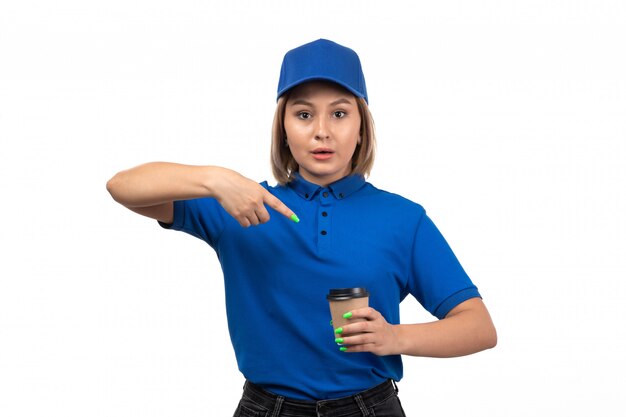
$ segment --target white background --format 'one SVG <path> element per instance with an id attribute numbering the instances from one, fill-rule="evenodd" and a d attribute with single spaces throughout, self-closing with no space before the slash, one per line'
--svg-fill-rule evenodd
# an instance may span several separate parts
<path id="1" fill-rule="evenodd" d="M 409 416 L 455 415 L 480 416 L 625 415 L 621 396 L 625 385 L 626 171 L 626 6 L 623 1 L 567 0 L 404 2 L 345 1 L 285 2 L 131 1 L 1 1 L 0 12 L 0 413 L 1 417 L 42 416 L 231 416 L 243 387 L 227 333 L 222 276 L 216 256 L 204 242 L 180 233 L 170 232 L 114 203 L 104 185 L 115 172 L 152 160 L 228 166 L 257 181 L 272 180 L 268 161 L 270 132 L 279 68 L 285 51 L 323 36 L 356 49 L 362 60 L 379 139 L 379 152 L 370 182 L 423 204 L 480 290 L 497 326 L 500 344 L 493 350 L 458 359 L 405 358 L 405 377 L 400 384 L 400 395 Z M 413 299 L 402 304 L 403 323 L 433 320 Z"/>

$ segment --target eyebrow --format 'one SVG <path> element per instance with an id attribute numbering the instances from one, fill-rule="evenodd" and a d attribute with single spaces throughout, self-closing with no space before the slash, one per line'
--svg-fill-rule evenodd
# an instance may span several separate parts
<path id="1" fill-rule="evenodd" d="M 300 105 L 304 105 L 313 107 L 313 103 L 304 99 L 296 99 L 290 104 L 291 106 Z M 330 103 L 331 107 L 339 104 L 353 104 L 348 99 L 344 98 L 340 98 Z"/>

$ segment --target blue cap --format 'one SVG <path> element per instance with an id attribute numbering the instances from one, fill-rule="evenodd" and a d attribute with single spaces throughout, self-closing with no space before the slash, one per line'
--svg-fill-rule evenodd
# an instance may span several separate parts
<path id="1" fill-rule="evenodd" d="M 334 82 L 342 86 L 358 97 L 363 97 L 367 103 L 368 100 L 365 81 L 359 57 L 354 50 L 322 38 L 291 50 L 286 53 L 283 60 L 278 86 L 277 99 L 291 88 L 308 81 L 317 80 L 326 80 Z"/>

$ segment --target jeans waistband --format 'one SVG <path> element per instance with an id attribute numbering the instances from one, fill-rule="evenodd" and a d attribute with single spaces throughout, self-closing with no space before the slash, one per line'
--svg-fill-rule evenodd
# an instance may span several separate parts
<path id="1" fill-rule="evenodd" d="M 336 399 L 313 401 L 297 400 L 273 394 L 246 380 L 243 395 L 270 411 L 268 415 L 274 417 L 285 415 L 303 415 L 337 417 L 353 414 L 360 411 L 363 416 L 372 416 L 368 409 L 397 394 L 398 390 L 394 382 L 390 379 L 372 388 L 353 395 Z"/>

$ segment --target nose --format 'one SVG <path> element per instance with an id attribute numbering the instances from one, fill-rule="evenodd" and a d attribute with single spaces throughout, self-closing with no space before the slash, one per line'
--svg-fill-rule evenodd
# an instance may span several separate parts
<path id="1" fill-rule="evenodd" d="M 315 136 L 315 139 L 318 140 L 328 139 L 329 137 L 327 122 L 323 117 L 319 117 L 321 118 L 318 118 L 317 128 Z"/>

